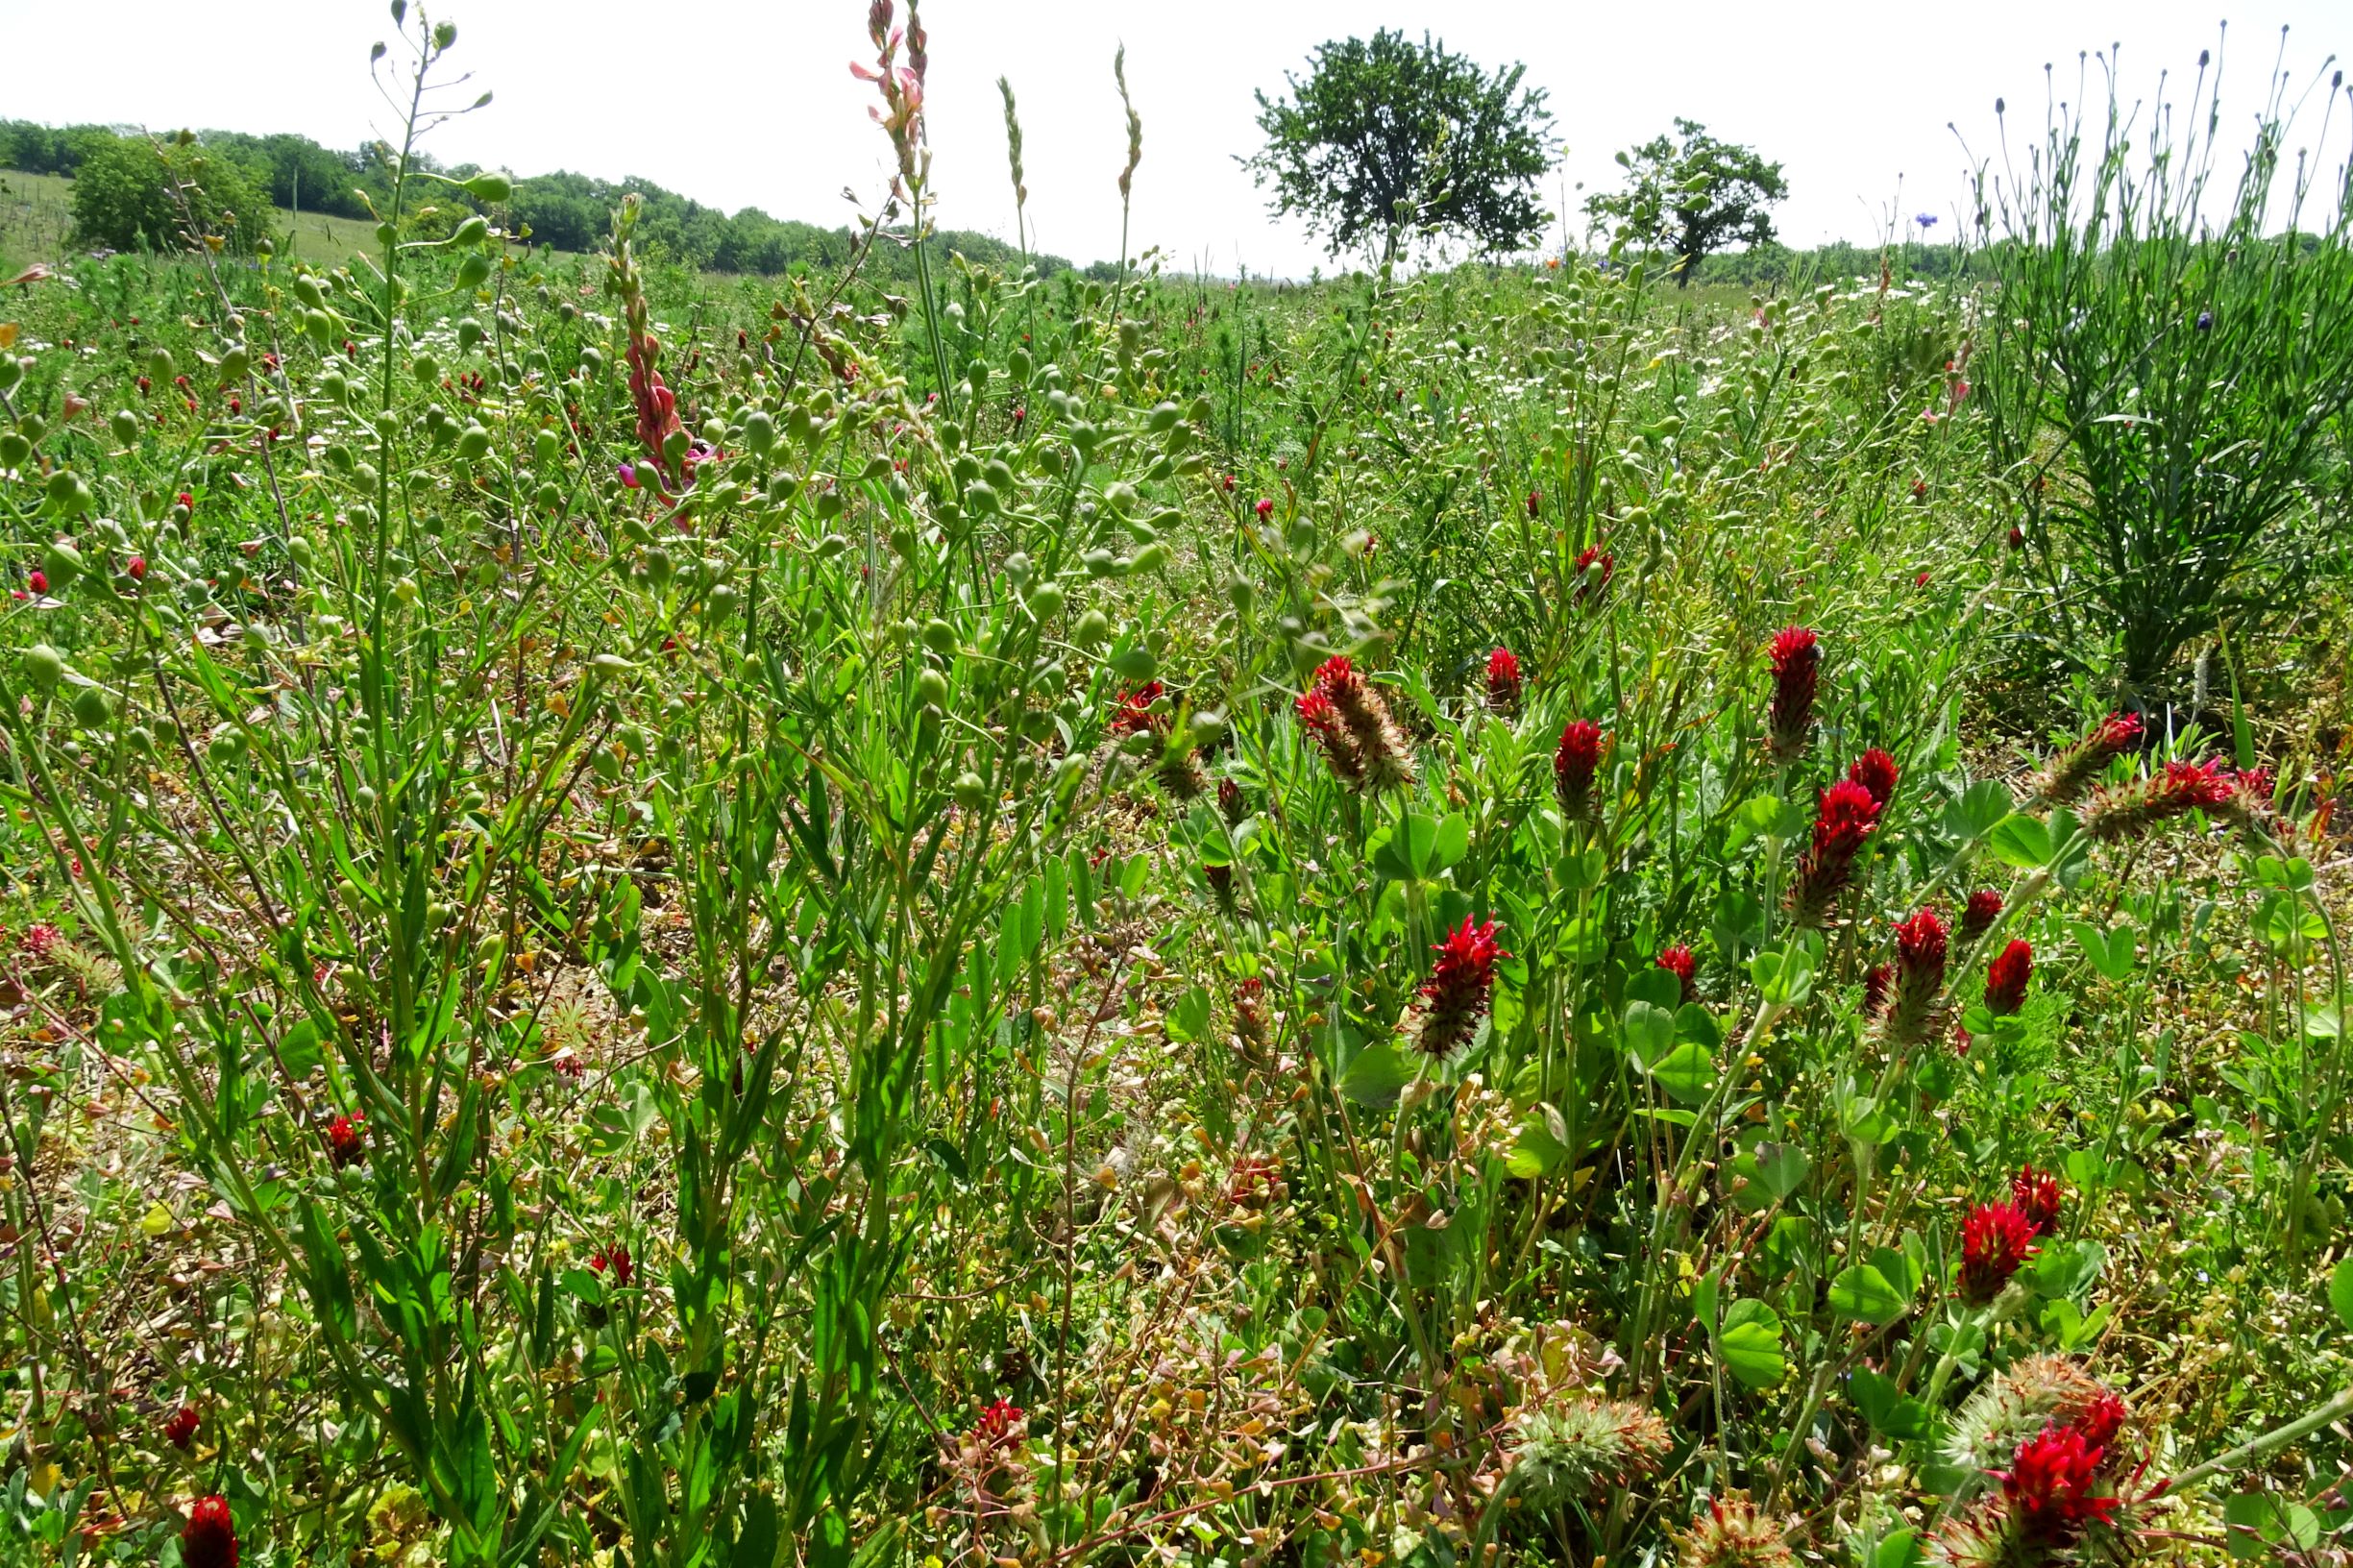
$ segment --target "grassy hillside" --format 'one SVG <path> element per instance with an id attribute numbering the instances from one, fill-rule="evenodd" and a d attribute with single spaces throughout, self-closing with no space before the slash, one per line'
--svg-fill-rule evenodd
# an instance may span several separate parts
<path id="1" fill-rule="evenodd" d="M 57 176 L 0 170 L 0 265 L 10 277 L 29 263 L 57 260 L 72 252 L 72 180 Z M 343 261 L 351 253 L 371 243 L 370 226 L 362 221 L 310 213 L 296 214 L 276 208 L 271 230 L 284 251 L 287 234 L 292 235 L 292 254 L 305 260 L 331 265 Z"/>

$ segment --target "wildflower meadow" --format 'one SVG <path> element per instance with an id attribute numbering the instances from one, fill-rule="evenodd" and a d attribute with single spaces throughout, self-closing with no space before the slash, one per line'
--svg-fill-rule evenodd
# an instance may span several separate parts
<path id="1" fill-rule="evenodd" d="M 408 117 L 346 175 L 352 245 L 274 228 L 269 172 L 197 135 L 90 144 L 62 218 L 0 230 L 0 1561 L 173 1565 L 1631 1565 L 1686 1568 L 2083 1568 L 2267 1558 L 2318 1568 L 2353 1554 L 2353 1141 L 2341 783 L 2353 732 L 2353 100 L 2203 61 L 2159 128 L 2086 96 L 2001 121 L 2020 152 L 1979 165 L 1974 212 L 1846 256 L 1772 251 L 1778 169 L 1686 122 L 1632 158 L 1584 246 L 1533 247 L 1544 159 L 1533 129 L 1423 135 L 1424 175 L 1330 225 L 1354 261 L 1307 285 L 1182 272 L 1149 250 L 1092 269 L 934 232 L 926 84 L 958 65 L 895 0 L 834 8 L 895 177 L 860 227 L 766 270 L 685 253 L 664 193 L 550 184 L 426 158 L 419 137 L 471 101 L 459 27 L 396 0 L 373 71 Z M 1482 104 L 1539 127 L 1541 94 L 1393 34 L 1334 47 L 1265 118 L 1272 199 L 1312 212 L 1338 119 L 1398 81 L 1457 128 Z M 1106 204 L 1151 180 L 1154 114 L 1120 60 L 1123 164 Z M 1005 83 L 1007 210 L 1026 202 L 1017 83 Z M 560 199 L 597 218 L 569 250 L 529 233 Z"/>

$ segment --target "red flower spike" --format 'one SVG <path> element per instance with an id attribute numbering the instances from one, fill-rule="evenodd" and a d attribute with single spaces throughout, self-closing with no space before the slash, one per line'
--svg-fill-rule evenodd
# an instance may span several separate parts
<path id="1" fill-rule="evenodd" d="M 2062 1213 L 2063 1197 L 2058 1178 L 2028 1164 L 2011 1178 L 2012 1203 L 2028 1219 L 2038 1236 L 2047 1236 L 2054 1233 Z"/>
<path id="2" fill-rule="evenodd" d="M 1495 939 L 1496 924 L 1492 919 L 1476 925 L 1466 916 L 1461 925 L 1433 948 L 1438 955 L 1430 981 L 1421 988 L 1422 1011 L 1417 1042 L 1432 1055 L 1442 1055 L 1468 1041 L 1490 1002 L 1494 962 L 1503 955 Z"/>
<path id="3" fill-rule="evenodd" d="M 1508 649 L 1498 647 L 1488 656 L 1485 674 L 1486 704 L 1490 710 L 1507 715 L 1517 713 L 1523 697 L 1523 678 L 1519 659 Z"/>
<path id="4" fill-rule="evenodd" d="M 1238 825 L 1247 814 L 1247 802 L 1238 783 L 1231 777 L 1219 779 L 1216 789 L 1216 795 L 1220 812 L 1229 826 Z"/>
<path id="5" fill-rule="evenodd" d="M 1872 967 L 1866 973 L 1863 984 L 1862 1012 L 1867 1020 L 1878 1017 L 1887 1005 L 1894 978 L 1893 965 L 1879 964 Z"/>
<path id="6" fill-rule="evenodd" d="M 1696 999 L 1696 956 L 1690 946 L 1679 944 L 1667 947 L 1658 954 L 1654 962 L 1656 967 L 1675 975 L 1679 982 L 1681 1001 L 1687 1004 Z"/>
<path id="7" fill-rule="evenodd" d="M 184 1568 L 236 1568 L 239 1558 L 239 1545 L 230 1509 L 224 1496 L 213 1494 L 196 1500 L 181 1537 L 181 1558 Z"/>
<path id="8" fill-rule="evenodd" d="M 27 580 L 29 590 L 36 595 L 46 595 L 49 586 L 48 579 L 42 571 L 36 569 L 29 574 Z"/>
<path id="9" fill-rule="evenodd" d="M 185 1451 L 189 1446 L 200 1425 L 200 1415 L 192 1404 L 183 1403 L 173 1412 L 163 1427 L 163 1436 L 175 1449 Z"/>
<path id="10" fill-rule="evenodd" d="M 1874 748 L 1863 753 L 1849 769 L 1849 778 L 1864 787 L 1879 808 L 1883 810 L 1892 798 L 1900 777 L 1900 770 L 1893 756 L 1883 749 Z"/>
<path id="11" fill-rule="evenodd" d="M 610 1272 L 615 1286 L 626 1287 L 630 1283 L 634 1272 L 634 1264 L 626 1246 L 615 1244 L 593 1255 L 590 1261 L 591 1270 L 601 1274 Z"/>
<path id="12" fill-rule="evenodd" d="M 1973 941 L 1991 928 L 2004 908 L 2004 900 L 2000 893 L 1991 890 L 1979 890 L 1970 895 L 1963 912 L 1960 929 L 1964 941 Z"/>
<path id="13" fill-rule="evenodd" d="M 2014 939 L 1990 965 L 1983 998 L 1986 1009 L 1997 1017 L 2016 1014 L 2022 1005 L 2033 968 L 2033 955 L 2030 943 L 2022 939 Z"/>
<path id="14" fill-rule="evenodd" d="M 366 1155 L 365 1129 L 366 1118 L 363 1113 L 337 1115 L 330 1123 L 326 1132 L 326 1139 L 332 1164 L 338 1170 L 363 1161 Z"/>
<path id="15" fill-rule="evenodd" d="M 1268 520 L 1272 515 L 1275 503 L 1272 499 L 1262 498 L 1254 503 L 1254 510 L 1261 523 Z"/>
<path id="16" fill-rule="evenodd" d="M 1801 859 L 1789 898 L 1792 919 L 1802 928 L 1816 928 L 1826 920 L 1834 902 L 1851 880 L 1853 860 L 1876 825 L 1879 806 L 1863 785 L 1850 779 L 1838 782 L 1821 795 L 1811 845 Z"/>
<path id="17" fill-rule="evenodd" d="M 986 1448 L 999 1447 L 1021 1432 L 1026 1413 L 1025 1409 L 1000 1397 L 982 1409 L 973 1429 L 973 1434 Z"/>
<path id="18" fill-rule="evenodd" d="M 2074 1427 L 2053 1425 L 2020 1445 L 2009 1471 L 1999 1473 L 2003 1497 L 2025 1537 L 2048 1547 L 2064 1546 L 2078 1538 L 2088 1524 L 2110 1524 L 2120 1500 L 2096 1489 L 2106 1452 Z"/>
<path id="19" fill-rule="evenodd" d="M 1358 790 L 1375 790 L 1410 783 L 1416 776 L 1409 741 L 1394 722 L 1382 696 L 1355 671 L 1347 655 L 1334 655 L 1315 671 L 1309 691 L 1298 700 L 1299 715 L 1343 782 Z M 1333 744 L 1344 740 L 1344 749 Z"/>
<path id="20" fill-rule="evenodd" d="M 1528 517 L 1532 521 L 1539 519 L 1541 514 L 1541 492 L 1531 491 L 1526 498 L 1526 508 Z"/>
<path id="21" fill-rule="evenodd" d="M 2069 804 L 2081 796 L 2111 759 L 2139 747 L 2144 730 L 2139 717 L 2129 714 L 2112 713 L 2090 732 L 2055 756 L 2037 785 L 2037 796 L 2047 804 Z"/>
<path id="22" fill-rule="evenodd" d="M 2071 1423 L 2090 1446 L 2111 1449 L 2130 1415 L 2122 1399 L 2112 1392 L 2103 1391 Z"/>
<path id="23" fill-rule="evenodd" d="M 1581 821 L 1592 809 L 1594 781 L 1607 740 L 1598 723 L 1588 720 L 1575 720 L 1564 725 L 1554 762 L 1557 796 L 1564 814 L 1572 821 Z"/>
<path id="24" fill-rule="evenodd" d="M 1776 634 L 1769 648 L 1774 689 L 1769 708 L 1769 731 L 1774 758 L 1786 764 L 1803 753 L 1808 740 L 1817 694 L 1821 654 L 1817 633 L 1813 629 L 1792 625 Z"/>
<path id="25" fill-rule="evenodd" d="M 1971 1303 L 1985 1304 L 1997 1297 L 2022 1264 L 2036 1253 L 2034 1225 L 2015 1204 L 2004 1202 L 1977 1205 L 1965 1219 L 1962 1230 L 1962 1261 L 1958 1283 L 1959 1293 Z"/>
<path id="26" fill-rule="evenodd" d="M 1889 1037 L 1899 1043 L 1911 1044 L 1925 1040 L 1933 1030 L 1946 979 L 1948 952 L 1948 930 L 1937 911 L 1925 907 L 1896 926 L 1897 956 L 1885 1022 Z"/>
<path id="27" fill-rule="evenodd" d="M 1607 587 L 1614 572 L 1614 556 L 1596 546 L 1586 547 L 1574 561 L 1574 574 L 1578 581 L 1574 596 L 1580 603 L 1592 600 L 1597 600 Z"/>
<path id="28" fill-rule="evenodd" d="M 1156 679 L 1138 687 L 1127 688 L 1118 696 L 1115 712 L 1107 726 L 1114 732 L 1123 734 L 1157 733 L 1166 727 L 1166 717 L 1152 711 L 1154 705 L 1164 694 L 1164 683 Z"/>

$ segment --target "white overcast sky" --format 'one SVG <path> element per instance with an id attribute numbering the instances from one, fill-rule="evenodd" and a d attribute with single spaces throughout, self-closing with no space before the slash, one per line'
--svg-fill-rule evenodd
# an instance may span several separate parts
<path id="1" fill-rule="evenodd" d="M 1117 255 L 1124 129 L 1110 67 L 1121 40 L 1145 137 L 1135 191 L 1134 248 L 1160 243 L 1179 265 L 1304 275 L 1323 255 L 1299 226 L 1274 220 L 1234 159 L 1256 146 L 1254 88 L 1277 89 L 1316 42 L 1386 26 L 1434 35 L 1483 62 L 1525 61 L 1530 84 L 1547 88 L 1565 159 L 1545 205 L 1613 181 L 1612 151 L 1666 131 L 1679 113 L 1783 161 L 1793 195 L 1777 216 L 1789 244 L 1876 237 L 1888 213 L 1940 212 L 1950 234 L 1964 159 L 1949 121 L 1982 151 L 1994 144 L 1994 99 L 2007 96 L 2013 134 L 2040 129 L 2047 61 L 2072 98 L 2079 52 L 2120 42 L 2131 93 L 2153 97 L 2160 69 L 2190 72 L 2227 13 L 2225 123 L 2247 123 L 2289 27 L 2288 61 L 2300 85 L 2332 54 L 2353 53 L 2353 5 L 2334 0 L 2019 0 L 1871 6 L 1678 0 L 1641 4 L 1441 4 L 1431 0 L 934 1 L 927 8 L 934 170 L 943 224 L 1012 234 L 998 75 L 1011 77 L 1021 106 L 1034 243 L 1080 261 Z M 488 110 L 441 130 L 428 145 L 445 160 L 646 178 L 706 203 L 832 224 L 846 221 L 846 184 L 870 199 L 886 183 L 891 154 L 846 64 L 867 53 L 864 0 L 460 0 L 433 11 L 460 28 L 452 63 L 497 95 Z M 394 131 L 394 118 L 368 85 L 366 50 L 393 30 L 386 8 L 371 0 L 0 0 L 0 117 L 299 132 L 339 147 Z M 2330 162 L 2343 156 L 2345 110 L 2340 99 Z M 2312 141 L 2323 88 L 2296 140 Z"/>

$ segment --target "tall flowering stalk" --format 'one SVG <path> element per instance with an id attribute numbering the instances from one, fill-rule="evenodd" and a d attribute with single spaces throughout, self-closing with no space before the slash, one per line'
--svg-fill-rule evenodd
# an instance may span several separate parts
<path id="1" fill-rule="evenodd" d="M 636 413 L 635 431 L 659 478 L 657 492 L 666 503 L 673 500 L 672 488 L 692 486 L 697 467 L 717 456 L 706 444 L 686 440 L 675 407 L 675 397 L 657 370 L 662 346 L 653 332 L 641 277 L 634 261 L 631 236 L 641 210 L 642 201 L 634 191 L 625 196 L 614 219 L 612 254 L 608 262 L 614 290 L 623 302 L 629 388 Z M 631 465 L 624 465 L 623 482 L 634 489 L 643 480 Z"/>
<path id="2" fill-rule="evenodd" d="M 2136 747 L 2141 742 L 2143 727 L 2139 717 L 2116 712 L 2053 758 L 2037 784 L 2036 796 L 2047 805 L 2066 805 L 2079 798 L 2112 759 Z"/>
<path id="3" fill-rule="evenodd" d="M 1347 655 L 1335 655 L 1320 666 L 1295 706 L 1299 720 L 1340 781 L 1358 791 L 1375 791 L 1412 783 L 1416 775 L 1409 743 L 1379 693 L 1355 671 Z"/>
<path id="4" fill-rule="evenodd" d="M 1768 725 L 1772 752 L 1777 761 L 1788 763 L 1802 756 L 1808 743 L 1817 695 L 1821 655 L 1818 635 L 1813 629 L 1792 625 L 1774 636 L 1769 651 L 1773 686 Z"/>
<path id="5" fill-rule="evenodd" d="M 1851 884 L 1855 857 L 1877 824 L 1879 806 L 1865 786 L 1851 779 L 1842 780 L 1822 793 L 1810 845 L 1801 860 L 1789 895 L 1789 910 L 1793 923 L 1801 929 L 1820 927 L 1827 919 L 1840 894 Z"/>
<path id="6" fill-rule="evenodd" d="M 1432 1055 L 1443 1055 L 1469 1041 L 1490 1004 L 1494 964 L 1503 954 L 1495 939 L 1496 924 L 1492 919 L 1477 925 L 1466 916 L 1461 925 L 1433 948 L 1438 955 L 1430 979 L 1420 990 L 1420 1013 L 1415 1033 L 1417 1044 Z"/>

